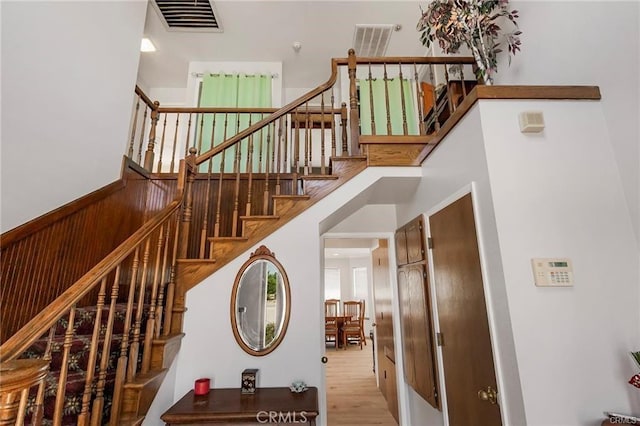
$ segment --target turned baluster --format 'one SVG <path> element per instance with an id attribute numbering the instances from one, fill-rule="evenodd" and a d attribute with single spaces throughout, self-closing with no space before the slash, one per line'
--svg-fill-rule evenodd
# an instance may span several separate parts
<path id="1" fill-rule="evenodd" d="M 138 147 L 137 160 L 136 160 L 138 164 L 142 164 L 142 149 L 144 140 L 144 136 L 146 128 L 147 117 L 149 109 L 147 105 L 145 104 L 144 114 L 143 115 L 142 128 L 140 133 Z"/>
<path id="2" fill-rule="evenodd" d="M 163 326 L 163 317 L 165 310 L 165 288 L 167 284 L 167 273 L 169 270 L 168 260 L 169 262 L 169 256 L 171 229 L 171 222 L 170 218 L 167 222 L 167 232 L 165 232 L 165 241 L 163 247 L 163 259 L 161 267 L 161 274 L 157 305 L 156 324 L 154 332 L 154 337 L 156 338 L 160 337 L 160 331 Z"/>
<path id="3" fill-rule="evenodd" d="M 419 133 L 422 135 L 426 135 L 427 131 L 425 127 L 423 106 L 424 104 L 424 93 L 421 88 L 421 86 L 419 82 L 419 78 L 416 64 L 414 61 L 413 65 L 415 88 L 417 96 L 417 106 L 419 125 L 420 128 Z M 435 105 L 434 110 L 435 112 Z"/>
<path id="4" fill-rule="evenodd" d="M 408 129 L 405 99 L 404 82 L 402 70 L 402 65 L 400 62 L 399 67 L 399 80 L 400 88 L 402 115 L 403 135 L 408 135 Z"/>
<path id="5" fill-rule="evenodd" d="M 305 128 L 304 165 L 303 172 L 305 176 L 311 173 L 311 152 L 310 145 L 311 147 L 310 132 L 311 132 L 310 127 L 313 125 L 309 115 L 308 102 L 305 102 Z"/>
<path id="6" fill-rule="evenodd" d="M 240 174 L 241 152 L 240 146 L 241 142 L 235 143 L 235 157 L 234 168 L 236 176 L 235 175 L 234 194 L 234 208 L 232 216 L 232 232 L 231 236 L 238 236 L 239 209 L 240 182 Z"/>
<path id="7" fill-rule="evenodd" d="M 165 138 L 167 119 L 167 113 L 165 113 L 164 116 L 162 132 L 161 140 L 160 149 L 157 166 L 157 173 L 160 173 L 162 170 L 162 160 L 164 153 L 165 142 Z"/>
<path id="8" fill-rule="evenodd" d="M 349 49 L 348 54 L 348 74 L 350 83 L 349 90 L 349 97 L 350 107 L 349 114 L 350 124 L 351 150 L 352 155 L 357 155 L 359 152 L 359 117 L 357 93 L 356 71 L 357 63 L 354 49 Z M 347 155 L 347 149 L 343 150 L 343 155 Z M 346 122 L 346 117 L 343 121 Z"/>
<path id="9" fill-rule="evenodd" d="M 247 187 L 247 200 L 245 208 L 245 215 L 250 217 L 251 213 L 252 200 L 253 192 L 253 164 L 254 142 L 254 135 L 250 134 L 248 140 L 248 149 L 247 170 L 248 174 Z M 244 236 L 244 230 L 243 233 Z"/>
<path id="10" fill-rule="evenodd" d="M 286 128 L 283 132 L 283 127 L 284 117 L 279 118 L 278 131 L 278 138 L 277 143 L 278 153 L 276 161 L 276 174 L 275 195 L 281 195 L 280 176 L 282 172 L 283 174 L 282 163 L 283 160 L 286 155 L 286 145 L 283 149 L 284 142 L 282 137 L 286 138 Z"/>
<path id="11" fill-rule="evenodd" d="M 100 337 L 102 313 L 104 306 L 106 291 L 106 284 L 107 278 L 102 278 L 96 305 L 96 313 L 94 321 L 94 327 L 92 335 L 89 354 L 86 371 L 85 384 L 82 400 L 81 409 L 77 421 L 79 425 L 89 425 L 89 408 L 91 397 L 92 387 L 97 359 L 99 337 Z"/>
<path id="12" fill-rule="evenodd" d="M 140 246 L 137 246 L 134 251 L 130 274 L 130 279 L 128 291 L 123 333 L 120 348 L 120 355 L 117 362 L 116 371 L 110 416 L 111 423 L 115 424 L 119 421 L 123 390 L 126 379 L 127 369 L 129 360 L 128 356 L 130 332 L 131 332 L 131 324 L 136 285 L 136 280 L 138 275 L 139 263 Z M 133 359 L 132 362 L 137 362 Z"/>
<path id="13" fill-rule="evenodd" d="M 221 208 L 222 202 L 222 193 L 224 178 L 226 151 L 226 149 L 219 154 L 221 157 L 220 164 L 219 179 L 217 195 L 216 206 L 216 217 L 214 227 L 214 237 L 219 237 L 220 235 Z M 228 113 L 224 113 L 223 141 L 227 139 L 228 117 Z"/>
<path id="14" fill-rule="evenodd" d="M 372 135 L 376 135 L 375 114 L 374 96 L 372 84 L 373 80 L 371 66 L 371 62 L 368 65 L 368 74 L 369 96 L 370 117 L 371 133 Z"/>
<path id="15" fill-rule="evenodd" d="M 445 82 L 447 90 L 447 96 L 448 102 L 447 102 L 450 115 L 455 111 L 456 107 L 454 104 L 452 95 L 451 90 L 452 92 L 452 88 L 450 84 L 448 65 L 444 64 Z"/>
<path id="16" fill-rule="evenodd" d="M 46 376 L 44 376 L 38 384 L 38 388 L 34 402 L 32 417 L 32 425 L 41 425 L 42 423 L 44 412 L 44 401 L 46 386 Z M 42 359 L 47 362 L 46 363 L 49 367 L 52 357 L 52 345 L 56 327 L 55 323 L 50 329 L 44 354 Z M 23 415 L 19 415 L 19 419 L 23 417 Z"/>
<path id="17" fill-rule="evenodd" d="M 291 163 L 289 154 L 289 136 L 288 138 L 289 132 L 289 123 L 287 118 L 285 115 L 284 122 L 284 150 L 283 171 L 286 172 L 290 171 L 290 167 Z"/>
<path id="18" fill-rule="evenodd" d="M 344 101 L 341 106 L 341 117 L 342 139 L 342 149 L 341 156 L 349 156 L 348 150 L 348 146 L 347 123 L 347 111 L 346 104 Z M 357 151 L 351 154 L 356 155 Z"/>
<path id="19" fill-rule="evenodd" d="M 182 332 L 182 324 L 181 320 L 177 321 L 173 321 L 174 314 L 178 316 L 182 315 L 181 308 L 175 302 L 176 273 L 177 263 L 177 258 L 179 250 L 180 236 L 180 214 L 176 212 L 175 225 L 175 230 L 176 234 L 173 239 L 173 244 L 171 258 L 171 264 L 169 278 L 166 291 L 165 314 L 164 318 L 163 331 L 162 335 L 167 336 L 173 332 Z"/>
<path id="20" fill-rule="evenodd" d="M 208 230 L 209 214 L 212 172 L 213 164 L 213 157 L 208 159 L 207 176 L 207 181 L 205 193 L 205 199 L 202 225 L 200 238 L 199 257 L 200 259 L 204 259 L 205 255 L 207 238 Z M 213 149 L 214 145 L 214 139 L 216 119 L 217 114 L 213 114 L 210 143 L 209 149 Z"/>
<path id="21" fill-rule="evenodd" d="M 205 192 L 205 196 L 203 218 L 201 231 L 200 235 L 199 258 L 204 260 L 205 256 L 206 246 L 208 231 L 210 200 L 212 174 L 213 156 L 207 160 L 208 164 L 207 173 L 207 179 Z"/>
<path id="22" fill-rule="evenodd" d="M 265 183 L 263 195 L 263 205 L 262 214 L 267 215 L 269 210 L 269 206 L 270 192 L 269 188 L 270 170 L 273 166 L 275 160 L 274 156 L 275 152 L 275 147 L 272 147 L 272 136 L 274 132 L 275 128 L 275 122 L 271 122 L 267 127 L 266 154 L 267 161 L 265 161 Z M 269 155 L 271 152 L 271 156 Z"/>
<path id="23" fill-rule="evenodd" d="M 192 113 L 190 112 L 188 116 L 187 131 L 186 139 L 185 140 L 185 157 L 187 156 L 190 151 L 189 142 L 192 123 Z M 195 145 L 195 141 L 194 140 L 194 145 Z M 193 147 L 195 150 L 195 146 Z"/>
<path id="24" fill-rule="evenodd" d="M 260 139 L 258 145 L 258 165 L 255 171 L 259 173 L 261 173 L 263 169 L 263 160 L 264 138 L 264 132 L 266 131 L 268 135 L 269 128 L 269 124 L 266 127 L 266 130 L 264 126 L 260 131 Z M 260 115 L 260 120 L 264 119 L 264 115 L 262 112 Z"/>
<path id="25" fill-rule="evenodd" d="M 111 344 L 113 333 L 113 328 L 115 317 L 117 300 L 119 293 L 121 265 L 118 265 L 115 270 L 114 278 L 111 290 L 109 312 L 105 329 L 104 342 L 102 350 L 100 364 L 96 384 L 96 395 L 93 403 L 91 415 L 91 426 L 97 426 L 102 424 L 102 416 L 104 404 L 104 390 L 106 385 L 107 369 L 109 365 L 109 361 L 111 349 Z"/>
<path id="26" fill-rule="evenodd" d="M 75 304 L 70 308 L 67 328 L 65 332 L 63 347 L 63 353 L 56 395 L 53 422 L 53 426 L 61 426 L 64 412 L 64 406 L 65 392 L 67 381 L 69 362 L 69 356 L 74 334 L 74 324 L 76 308 Z"/>
<path id="27" fill-rule="evenodd" d="M 176 112 L 176 120 L 174 132 L 174 135 L 172 151 L 170 166 L 170 170 L 169 168 L 170 173 L 174 173 L 176 154 L 178 142 L 178 136 L 179 120 L 180 114 Z"/>
<path id="28" fill-rule="evenodd" d="M 159 102 L 154 100 L 153 106 L 150 117 L 150 130 L 148 143 L 144 158 L 144 168 L 149 171 L 153 171 L 154 154 L 156 134 L 157 123 L 159 118 L 158 107 L 159 109 Z"/>
<path id="29" fill-rule="evenodd" d="M 141 374 L 145 374 L 150 370 L 152 342 L 155 336 L 156 320 L 156 314 L 158 299 L 158 290 L 160 283 L 159 281 L 160 277 L 161 258 L 163 250 L 165 225 L 162 225 L 159 230 L 155 261 L 155 267 L 152 281 L 150 302 L 143 346 Z"/>
<path id="30" fill-rule="evenodd" d="M 336 141 L 335 123 L 334 102 L 334 98 L 333 87 L 331 90 L 331 94 L 330 98 L 332 115 L 330 128 L 331 126 L 331 157 L 335 157 L 337 155 L 336 150 L 337 150 Z"/>
<path id="31" fill-rule="evenodd" d="M 130 137 L 130 141 L 128 151 L 128 157 L 133 160 L 134 147 L 137 125 L 139 117 L 140 99 L 139 95 L 136 102 L 135 109 L 132 119 L 132 129 Z"/>
<path id="32" fill-rule="evenodd" d="M 129 351 L 129 360 L 127 374 L 127 381 L 131 382 L 136 378 L 138 365 L 138 360 L 140 352 L 140 344 L 141 326 L 144 309 L 144 299 L 146 291 L 146 286 L 148 274 L 150 251 L 150 238 L 146 238 L 144 246 L 142 274 L 141 274 L 136 311 L 133 328 L 132 339 Z"/>
<path id="33" fill-rule="evenodd" d="M 390 109 L 390 99 L 389 95 L 388 84 L 389 80 L 387 76 L 387 71 L 386 62 L 383 65 L 383 79 L 384 85 L 385 101 L 386 123 L 387 135 L 392 135 L 392 129 Z"/>
<path id="34" fill-rule="evenodd" d="M 178 258 L 183 259 L 187 258 L 188 254 L 188 241 L 192 219 L 193 205 L 193 185 L 195 180 L 196 172 L 195 155 L 197 151 L 193 146 L 189 151 L 189 156 L 185 160 L 184 165 L 186 177 L 182 217 L 179 234 L 180 238 Z"/>
<path id="35" fill-rule="evenodd" d="M 432 110 L 434 115 L 434 128 L 436 132 L 440 130 L 439 113 L 440 113 L 439 108 L 437 97 L 435 80 L 434 73 L 434 64 L 429 64 L 430 76 L 430 82 L 433 88 L 432 92 L 433 102 Z"/>
<path id="36" fill-rule="evenodd" d="M 322 175 L 326 174 L 325 160 L 325 112 L 324 95 L 324 91 L 321 94 L 321 107 L 320 105 L 321 113 L 321 118 L 320 116 L 321 124 L 321 150 L 320 155 L 321 159 L 320 164 L 320 172 Z"/>

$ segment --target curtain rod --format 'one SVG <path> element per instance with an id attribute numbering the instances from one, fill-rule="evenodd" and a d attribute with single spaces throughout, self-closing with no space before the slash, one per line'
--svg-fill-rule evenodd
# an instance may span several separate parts
<path id="1" fill-rule="evenodd" d="M 202 77 L 206 75 L 215 76 L 222 75 L 226 75 L 230 76 L 236 74 L 242 74 L 240 73 L 230 73 L 226 74 L 222 73 L 209 73 L 211 72 L 199 73 L 193 72 L 192 71 L 191 76 L 196 77 Z M 279 77 L 279 73 L 272 73 L 270 76 L 275 79 Z M 241 73 L 248 76 L 252 76 L 256 74 L 249 74 Z M 266 75 L 264 74 L 257 74 L 260 75 Z"/>

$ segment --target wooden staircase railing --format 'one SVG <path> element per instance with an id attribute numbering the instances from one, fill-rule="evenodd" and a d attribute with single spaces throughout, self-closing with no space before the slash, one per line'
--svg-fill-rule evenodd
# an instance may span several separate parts
<path id="1" fill-rule="evenodd" d="M 280 109 L 162 108 L 138 89 L 127 156 L 160 179 L 178 179 L 176 198 L 143 225 L 125 241 L 0 346 L 1 365 L 27 358 L 40 358 L 53 367 L 44 384 L 39 374 L 20 392 L 19 403 L 13 390 L 10 396 L 0 381 L 0 419 L 9 418 L 21 423 L 25 418 L 36 423 L 44 416 L 55 424 L 100 424 L 108 419 L 119 424 L 140 422 L 151 401 L 141 396 L 147 389 L 157 390 L 181 337 L 186 294 L 190 288 L 350 179 L 369 165 L 402 165 L 396 158 L 388 164 L 380 159 L 380 148 L 402 151 L 404 143 L 425 149 L 439 129 L 448 110 L 450 115 L 468 92 L 463 68 L 473 66 L 472 58 L 356 58 L 352 50 L 348 58 L 332 59 L 330 80 Z M 360 134 L 361 106 L 357 98 L 364 85 L 371 83 L 381 69 L 384 88 L 383 100 L 369 109 L 384 108 L 383 118 L 379 125 L 377 112 L 371 115 L 371 134 Z M 336 106 L 338 67 L 348 67 L 348 99 Z M 419 133 L 410 136 L 408 118 L 410 102 L 415 102 Z M 390 118 L 392 109 L 402 110 L 402 132 L 396 135 Z M 399 105 L 389 93 L 395 77 L 401 88 Z M 434 93 L 426 96 L 421 76 L 428 72 Z M 451 64 L 458 67 L 459 80 L 451 79 Z M 71 387 L 77 388 L 73 405 L 67 398 Z M 428 97 L 433 99 L 429 110 L 423 108 Z M 84 319 L 91 317 L 92 327 L 84 326 Z M 441 78 L 434 69 L 442 66 Z M 460 94 L 453 90 L 458 81 Z"/>
<path id="2" fill-rule="evenodd" d="M 175 164 L 193 148 L 199 153 L 198 164 L 241 141 L 246 145 L 249 135 L 270 129 L 274 132 L 271 142 L 275 147 L 274 138 L 287 140 L 274 153 L 282 171 L 293 168 L 307 171 L 311 163 L 318 168 L 326 167 L 329 156 L 368 155 L 375 165 L 387 161 L 398 161 L 391 152 L 394 146 L 423 144 L 428 145 L 436 138 L 439 131 L 476 84 L 483 84 L 475 78 L 476 68 L 473 57 L 391 57 L 377 58 L 357 57 L 351 49 L 347 58 L 333 58 L 331 64 L 331 76 L 327 82 L 280 109 L 259 108 L 166 108 L 153 101 L 137 87 L 127 155 L 150 171 L 157 173 L 174 173 Z M 309 151 L 308 137 L 317 151 Z M 324 144 L 312 139 L 325 137 Z M 298 144 L 293 143 L 296 137 L 303 138 Z M 393 119 L 395 114 L 403 117 L 398 121 Z M 405 161 L 399 165 L 415 164 Z M 202 137 L 216 134 L 213 138 Z"/>
<path id="3" fill-rule="evenodd" d="M 194 172 L 193 156 L 181 162 L 182 177 L 178 183 L 178 196 L 166 207 L 143 225 L 116 249 L 65 291 L 58 298 L 0 346 L 0 368 L 27 362 L 27 358 L 39 358 L 53 363 L 52 357 L 58 357 L 59 369 L 49 376 L 46 390 L 30 388 L 41 383 L 38 375 L 20 391 L 19 407 L 34 424 L 39 424 L 43 415 L 55 425 L 68 424 L 101 424 L 109 419 L 123 419 L 128 413 L 122 411 L 136 382 L 149 380 L 149 376 L 163 375 L 166 369 L 162 354 L 163 348 L 154 347 L 154 343 L 170 341 L 176 260 L 180 235 L 181 209 L 185 178 Z M 21 424 L 25 418 L 18 417 L 7 389 L 0 381 L 0 419 Z M 81 320 L 90 313 L 92 325 L 84 337 L 79 337 L 80 329 L 85 328 Z M 117 367 L 111 364 L 117 359 Z"/>

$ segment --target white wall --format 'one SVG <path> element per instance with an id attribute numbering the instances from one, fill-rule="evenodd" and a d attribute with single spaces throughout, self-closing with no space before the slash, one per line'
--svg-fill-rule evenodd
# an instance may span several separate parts
<path id="1" fill-rule="evenodd" d="M 420 213 L 430 214 L 442 207 L 442 202 L 472 184 L 489 317 L 504 424 L 559 425 L 599 425 L 603 411 L 639 412 L 640 396 L 626 381 L 635 372 L 627 353 L 640 345 L 640 325 L 637 320 L 637 303 L 639 296 L 638 262 L 631 222 L 607 129 L 603 108 L 599 102 L 545 101 L 481 101 L 423 164 L 424 178 L 413 201 L 398 208 L 398 224 L 403 223 Z M 573 261 L 576 283 L 573 288 L 538 288 L 533 283 L 530 260 L 535 257 L 569 257 Z M 543 110 L 547 127 L 541 135 L 524 135 L 519 132 L 517 114 L 525 110 Z M 427 425 L 437 420 L 425 404 L 413 394 L 412 417 Z"/>
<path id="2" fill-rule="evenodd" d="M 480 105 L 488 166 L 500 247 L 527 420 L 532 425 L 554 424 L 567 425 L 599 424 L 603 410 L 640 413 L 640 393 L 626 382 L 636 372 L 627 353 L 640 347 L 640 325 L 637 320 L 637 302 L 640 290 L 637 259 L 631 221 L 627 209 L 602 106 L 599 102 L 567 102 L 485 101 Z M 535 257 L 569 257 L 573 263 L 575 283 L 573 288 L 540 288 L 533 285 L 530 259 Z M 546 127 L 541 135 L 525 135 L 519 132 L 517 114 L 524 110 L 544 111 Z"/>
<path id="3" fill-rule="evenodd" d="M 506 57 L 501 60 L 501 66 L 495 80 L 496 84 L 537 84 L 596 85 L 600 87 L 602 95 L 602 105 L 608 130 L 635 230 L 636 239 L 640 246 L 640 124 L 638 119 L 640 112 L 640 2 L 634 1 L 522 1 L 514 0 L 512 6 L 520 11 L 519 26 L 522 31 L 522 51 L 513 59 L 511 67 L 507 66 Z"/>
<path id="4" fill-rule="evenodd" d="M 474 203 L 479 206 L 480 212 L 477 217 L 479 240 L 484 257 L 483 272 L 487 279 L 484 290 L 487 295 L 490 327 L 496 365 L 498 385 L 500 392 L 503 421 L 505 425 L 526 425 L 522 403 L 519 376 L 517 368 L 503 277 L 492 204 L 491 190 L 483 145 L 481 121 L 479 109 L 476 105 L 427 159 L 422 165 L 423 179 L 410 203 L 398 206 L 398 227 L 420 214 L 433 212 L 435 208 L 442 208 L 441 203 L 453 195 L 467 189 L 473 181 L 475 188 Z M 437 411 L 410 389 L 411 424 L 420 424 L 439 425 L 446 424 L 446 400 L 443 404 L 443 413 Z M 442 360 L 440 350 L 438 350 L 438 365 L 441 387 L 444 382 Z"/>
<path id="5" fill-rule="evenodd" d="M 127 134 L 130 118 L 129 114 L 138 64 L 140 40 L 143 29 L 147 2 L 134 0 L 125 2 L 101 1 L 84 2 L 68 1 L 44 1 L 40 2 L 2 1 L 1 33 L 2 87 L 2 113 L 1 126 L 2 148 L 2 231 L 8 230 L 118 179 L 127 141 Z"/>
<path id="6" fill-rule="evenodd" d="M 325 350 L 323 324 L 324 311 L 323 304 L 324 296 L 321 292 L 321 282 L 324 260 L 324 254 L 321 245 L 319 225 L 328 215 L 352 200 L 364 189 L 374 184 L 383 176 L 415 177 L 420 175 L 420 168 L 368 168 L 262 241 L 273 253 L 286 270 L 291 287 L 291 315 L 287 333 L 280 346 L 270 354 L 263 357 L 253 357 L 243 352 L 233 337 L 229 317 L 231 291 L 235 276 L 243 262 L 249 258 L 250 252 L 244 254 L 222 268 L 186 294 L 188 313 L 185 317 L 184 331 L 186 335 L 175 365 L 175 387 L 171 379 L 163 383 L 144 424 L 154 425 L 159 424 L 159 416 L 189 390 L 193 388 L 194 380 L 200 377 L 212 377 L 214 387 L 238 387 L 240 374 L 246 368 L 260 368 L 259 386 L 287 386 L 294 380 L 301 379 L 311 386 L 318 386 L 321 412 L 326 410 L 324 379 L 324 367 L 319 361 Z M 322 426 L 327 424 L 323 415 L 316 424 Z"/>

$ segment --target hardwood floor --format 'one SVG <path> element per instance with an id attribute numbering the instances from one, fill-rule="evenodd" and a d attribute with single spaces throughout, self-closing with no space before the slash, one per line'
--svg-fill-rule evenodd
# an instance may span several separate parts
<path id="1" fill-rule="evenodd" d="M 372 369 L 373 365 L 372 342 L 367 339 L 367 345 L 361 350 L 356 346 L 350 346 L 348 350 L 341 349 L 337 351 L 327 346 L 326 355 L 329 360 L 326 366 L 328 426 L 361 426 L 368 425 L 397 426 L 396 422 L 388 410 L 386 401 L 376 385 L 376 378 Z"/>

